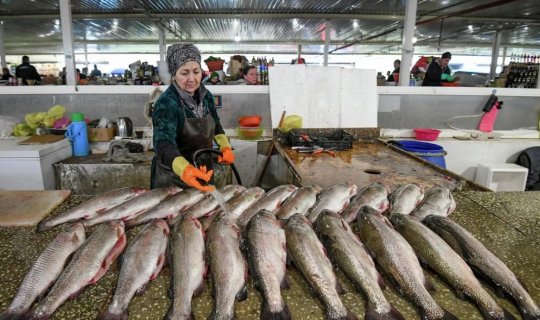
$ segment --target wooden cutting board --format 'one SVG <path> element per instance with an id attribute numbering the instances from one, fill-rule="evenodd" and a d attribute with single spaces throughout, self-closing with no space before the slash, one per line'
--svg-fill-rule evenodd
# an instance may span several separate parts
<path id="1" fill-rule="evenodd" d="M 51 143 L 58 141 L 59 141 L 65 138 L 64 135 L 55 135 L 49 134 L 47 135 L 36 135 L 32 136 L 29 138 L 22 141 L 18 142 L 18 144 L 25 145 L 46 144 Z"/>
<path id="2" fill-rule="evenodd" d="M 29 190 L 27 191 L 0 191 L 0 227 L 11 227 L 34 226 L 57 207 L 66 199 L 70 196 L 72 190 Z"/>

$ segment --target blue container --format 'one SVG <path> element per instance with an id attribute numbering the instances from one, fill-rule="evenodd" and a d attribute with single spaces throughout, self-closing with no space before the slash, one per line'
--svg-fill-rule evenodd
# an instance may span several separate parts
<path id="1" fill-rule="evenodd" d="M 401 149 L 411 153 L 445 169 L 446 167 L 444 156 L 446 155 L 446 151 L 440 146 L 436 144 L 416 141 L 393 141 L 392 143 Z"/>
<path id="2" fill-rule="evenodd" d="M 72 143 L 73 156 L 79 157 L 82 156 L 87 156 L 89 153 L 89 143 L 87 133 L 87 126 L 81 113 L 72 113 L 72 122 L 68 127 L 65 135 Z"/>

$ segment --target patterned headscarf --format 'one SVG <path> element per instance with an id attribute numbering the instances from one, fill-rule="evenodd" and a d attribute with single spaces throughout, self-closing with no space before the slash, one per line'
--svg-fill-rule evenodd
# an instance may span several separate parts
<path id="1" fill-rule="evenodd" d="M 200 52 L 198 48 L 192 44 L 174 44 L 169 46 L 167 52 L 167 62 L 170 75 L 174 77 L 177 71 L 181 66 L 190 61 L 196 61 L 200 66 L 201 62 L 201 56 Z"/>

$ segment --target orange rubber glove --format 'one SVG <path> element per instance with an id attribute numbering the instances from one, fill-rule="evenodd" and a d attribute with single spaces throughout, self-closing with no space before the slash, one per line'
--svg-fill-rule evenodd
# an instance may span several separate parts
<path id="1" fill-rule="evenodd" d="M 218 162 L 221 163 L 230 165 L 230 164 L 234 163 L 235 157 L 231 147 L 230 146 L 226 146 L 226 147 L 221 148 L 222 155 L 218 156 Z"/>
<path id="2" fill-rule="evenodd" d="M 197 189 L 204 192 L 211 192 L 215 190 L 215 187 L 212 185 L 208 185 L 202 186 L 198 179 L 204 180 L 202 181 L 208 182 L 213 174 L 213 170 L 207 171 L 207 168 L 204 166 L 200 166 L 199 169 L 189 164 L 184 170 L 184 171 L 180 179 L 188 185 Z"/>

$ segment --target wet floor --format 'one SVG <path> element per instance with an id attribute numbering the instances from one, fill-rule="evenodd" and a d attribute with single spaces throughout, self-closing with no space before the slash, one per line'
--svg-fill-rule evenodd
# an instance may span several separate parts
<path id="1" fill-rule="evenodd" d="M 540 201 L 540 193 L 526 193 L 458 192 L 454 193 L 458 207 L 451 217 L 470 231 L 503 260 L 526 285 L 535 301 L 540 301 L 540 251 L 537 243 L 538 237 L 532 234 L 532 230 L 540 225 L 540 218 L 534 205 Z M 0 273 L 0 309 L 6 309 L 24 276 L 34 261 L 55 235 L 65 228 L 60 226 L 46 232 L 38 234 L 31 228 L 0 228 L 0 262 L 2 266 Z M 111 299 L 118 274 L 118 268 L 115 264 L 112 269 L 96 284 L 88 287 L 76 298 L 63 304 L 54 315 L 52 319 L 95 319 L 98 313 L 106 308 Z M 157 279 L 152 282 L 144 294 L 133 299 L 129 307 L 130 319 L 162 319 L 170 305 L 170 300 L 167 295 L 170 274 L 167 265 Z M 294 269 L 290 268 L 288 272 L 291 288 L 282 292 L 294 319 L 323 319 L 322 307 L 303 279 Z M 481 315 L 471 303 L 458 299 L 446 284 L 440 281 L 438 277 L 426 271 L 428 276 L 438 289 L 433 295 L 436 301 L 460 319 L 482 319 Z M 237 319 L 258 319 L 261 301 L 260 296 L 250 281 L 248 299 L 236 304 Z M 362 295 L 356 292 L 351 284 L 337 268 L 336 273 L 347 292 L 342 298 L 346 306 L 361 319 L 364 313 L 364 301 Z M 399 295 L 389 282 L 388 288 L 384 291 L 390 302 L 408 319 L 418 319 L 418 315 L 412 305 Z M 193 309 L 196 319 L 204 319 L 210 314 L 213 304 L 210 292 L 210 280 L 208 286 L 202 295 L 193 300 Z M 90 197 L 72 196 L 52 214 L 58 214 Z M 503 306 L 517 316 L 516 310 L 509 301 L 496 298 Z M 141 227 L 128 231 L 128 241 L 134 237 Z M 501 206 L 506 206 L 508 214 L 501 214 Z M 95 227 L 87 229 L 87 235 L 93 231 Z M 527 227 L 526 220 L 535 222 Z"/>

